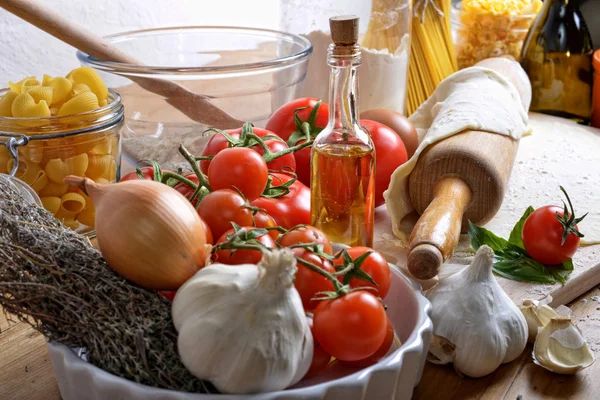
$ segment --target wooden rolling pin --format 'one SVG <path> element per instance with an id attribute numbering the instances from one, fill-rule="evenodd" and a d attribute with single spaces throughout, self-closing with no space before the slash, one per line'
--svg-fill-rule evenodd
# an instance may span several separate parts
<path id="1" fill-rule="evenodd" d="M 409 192 L 411 201 L 417 212 L 421 215 L 410 236 L 408 259 L 408 268 L 412 275 L 419 279 L 429 279 L 435 277 L 439 272 L 441 265 L 450 258 L 462 232 L 466 232 L 468 221 L 478 224 L 484 224 L 493 218 L 501 206 L 518 148 L 518 141 L 508 136 L 486 132 L 469 130 L 442 140 L 428 147 L 420 156 L 414 169 L 409 178 Z M 487 59 L 485 66 L 502 74 L 517 87 L 524 105 L 528 110 L 531 90 L 526 76 L 521 75 L 522 70 L 514 63 L 503 59 L 489 63 Z"/>

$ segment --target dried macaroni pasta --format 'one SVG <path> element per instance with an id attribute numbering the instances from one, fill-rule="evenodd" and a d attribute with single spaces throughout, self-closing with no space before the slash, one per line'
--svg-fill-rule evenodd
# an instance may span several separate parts
<path id="1" fill-rule="evenodd" d="M 542 6 L 541 0 L 462 0 L 459 15 L 460 23 L 457 30 L 457 39 L 456 43 L 458 64 L 460 69 L 469 67 L 486 58 L 509 55 L 519 60 L 523 42 L 528 32 L 529 28 Z"/>
<path id="2" fill-rule="evenodd" d="M 89 198 L 79 190 L 64 183 L 64 178 L 69 175 L 86 176 L 100 183 L 105 184 L 116 181 L 117 173 L 118 139 L 114 131 L 107 131 L 101 134 L 93 133 L 76 135 L 54 140 L 31 141 L 25 146 L 19 148 L 19 166 L 15 175 L 31 186 L 41 198 L 43 206 L 65 225 L 73 229 L 83 226 L 93 227 L 95 222 L 95 210 Z M 38 127 L 53 123 L 48 117 L 61 116 L 59 123 L 80 124 L 79 115 L 105 106 L 109 103 L 108 90 L 98 73 L 90 67 L 81 67 L 72 71 L 65 77 L 54 77 L 44 74 L 41 82 L 34 76 L 27 77 L 15 83 L 9 82 L 9 89 L 0 98 L 0 117 L 17 118 L 16 125 L 28 127 Z M 0 173 L 11 172 L 14 162 L 4 146 L 0 146 Z"/>

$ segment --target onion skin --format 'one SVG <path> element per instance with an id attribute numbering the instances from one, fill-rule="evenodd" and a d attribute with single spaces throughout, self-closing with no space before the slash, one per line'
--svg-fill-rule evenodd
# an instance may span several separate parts
<path id="1" fill-rule="evenodd" d="M 416 150 L 419 144 L 419 141 L 417 131 L 408 118 L 395 111 L 386 109 L 373 109 L 362 112 L 360 115 L 360 119 L 365 119 L 381 123 L 387 126 L 396 132 L 401 138 L 406 148 L 408 157 L 410 159 Z"/>
<path id="2" fill-rule="evenodd" d="M 145 288 L 157 290 L 176 290 L 206 264 L 206 236 L 202 222 L 195 209 L 183 195 L 166 185 L 156 182 L 144 180 L 122 182 L 117 184 L 99 185 L 86 178 L 70 176 L 64 180 L 70 185 L 77 186 L 89 195 L 95 207 L 96 217 L 96 232 L 99 249 L 107 262 L 115 271 L 127 279 Z"/>

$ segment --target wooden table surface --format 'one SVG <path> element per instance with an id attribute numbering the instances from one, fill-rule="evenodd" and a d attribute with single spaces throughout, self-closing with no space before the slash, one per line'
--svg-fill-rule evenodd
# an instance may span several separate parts
<path id="1" fill-rule="evenodd" d="M 413 399 L 519 399 L 526 400 L 543 398 L 548 399 L 597 399 L 600 392 L 600 362 L 596 362 L 590 367 L 574 375 L 566 376 L 551 373 L 532 363 L 530 345 L 520 358 L 499 368 L 496 372 L 484 378 L 474 379 L 460 378 L 450 366 L 440 366 L 427 363 L 421 382 L 415 390 Z M 31 400 L 56 400 L 61 399 L 44 338 L 24 323 L 7 321 L 4 315 L 0 312 L 0 399 Z M 570 304 L 574 320 L 589 341 L 590 347 L 598 353 L 600 349 L 600 288 L 595 288 Z"/>

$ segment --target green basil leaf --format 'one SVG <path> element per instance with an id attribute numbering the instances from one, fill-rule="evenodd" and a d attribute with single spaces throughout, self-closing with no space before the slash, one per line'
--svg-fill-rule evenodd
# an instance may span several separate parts
<path id="1" fill-rule="evenodd" d="M 521 218 L 516 224 L 513 228 L 510 234 L 509 239 L 509 243 L 516 245 L 523 249 L 524 249 L 524 245 L 522 239 L 522 232 L 524 224 L 526 220 L 535 210 L 532 206 L 529 206 Z"/>
<path id="2" fill-rule="evenodd" d="M 490 231 L 484 228 L 478 226 L 469 221 L 468 232 L 470 239 L 470 243 L 474 250 L 476 250 L 483 245 L 487 245 L 495 251 L 495 252 L 501 250 L 509 245 L 508 241 L 504 239 L 497 236 Z"/>
<path id="3" fill-rule="evenodd" d="M 509 279 L 520 281 L 524 281 L 540 283 L 547 283 L 552 284 L 556 283 L 556 278 L 548 272 L 545 266 L 519 251 L 503 250 L 495 252 L 495 256 L 493 268 L 494 272 Z"/>

